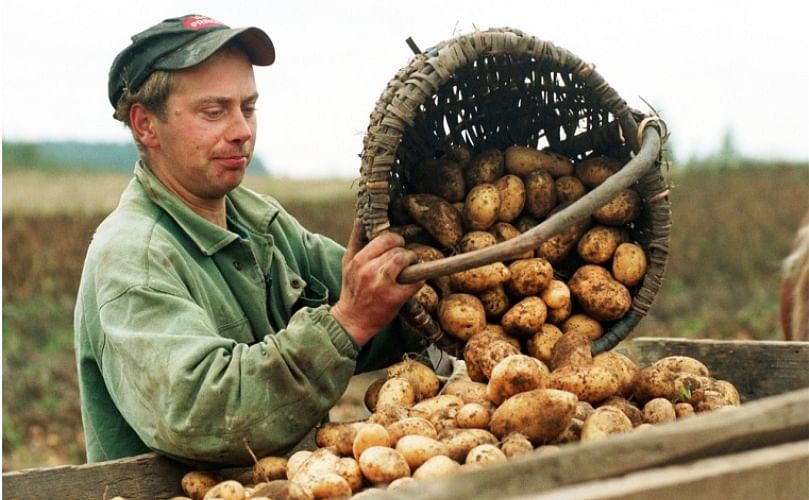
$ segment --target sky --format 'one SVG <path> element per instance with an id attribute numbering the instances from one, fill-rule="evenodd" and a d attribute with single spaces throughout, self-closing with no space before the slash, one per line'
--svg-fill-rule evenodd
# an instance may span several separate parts
<path id="1" fill-rule="evenodd" d="M 128 45 L 130 36 L 164 19 L 190 13 L 207 15 L 232 26 L 259 26 L 270 35 L 277 50 L 276 64 L 255 69 L 259 94 L 256 153 L 274 175 L 299 178 L 358 177 L 363 138 L 372 109 L 388 82 L 413 56 L 405 41 L 410 36 L 422 50 L 469 31 L 508 26 L 563 47 L 590 63 L 632 108 L 647 110 L 650 103 L 669 126 L 675 159 L 705 156 L 717 151 L 726 133 L 731 132 L 738 152 L 750 158 L 809 161 L 809 32 L 795 0 L 745 1 L 682 0 L 662 2 L 619 0 L 502 0 L 314 1 L 140 0 L 136 2 L 26 0 L 1 3 L 2 27 L 2 140 L 129 141 L 129 132 L 114 119 L 106 95 L 107 73 L 116 54 Z"/>

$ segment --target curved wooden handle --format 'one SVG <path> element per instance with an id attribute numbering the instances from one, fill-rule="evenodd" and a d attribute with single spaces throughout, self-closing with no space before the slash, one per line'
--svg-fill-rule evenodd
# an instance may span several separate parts
<path id="1" fill-rule="evenodd" d="M 611 200 L 622 190 L 630 186 L 644 175 L 657 161 L 661 146 L 660 132 L 656 127 L 650 126 L 643 131 L 643 141 L 639 152 L 621 169 L 601 184 L 568 207 L 553 215 L 533 228 L 514 238 L 486 248 L 437 260 L 415 264 L 404 269 L 396 279 L 401 283 L 412 283 L 474 268 L 494 262 L 507 260 L 537 247 L 543 242 L 572 225 L 585 219 L 602 206 Z"/>

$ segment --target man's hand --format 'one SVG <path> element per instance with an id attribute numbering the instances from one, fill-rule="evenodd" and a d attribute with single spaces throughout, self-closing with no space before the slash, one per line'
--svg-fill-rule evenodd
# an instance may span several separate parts
<path id="1" fill-rule="evenodd" d="M 404 303 L 419 290 L 423 283 L 401 284 L 397 282 L 397 277 L 404 268 L 417 262 L 416 254 L 404 248 L 404 239 L 399 235 L 392 233 L 386 233 L 375 238 L 363 248 L 361 243 L 362 225 L 358 219 L 354 225 L 342 263 L 342 287 L 340 296 L 337 302 L 331 309 L 331 313 L 359 345 L 364 345 L 386 325 L 392 321 Z"/>

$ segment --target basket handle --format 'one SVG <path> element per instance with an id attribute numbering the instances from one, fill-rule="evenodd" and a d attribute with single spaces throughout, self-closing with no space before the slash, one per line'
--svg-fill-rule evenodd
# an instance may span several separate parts
<path id="1" fill-rule="evenodd" d="M 545 241 L 568 227 L 585 219 L 616 196 L 618 192 L 630 186 L 644 175 L 658 160 L 662 144 L 661 133 L 657 126 L 647 126 L 642 131 L 643 141 L 639 151 L 625 166 L 594 189 L 566 208 L 553 215 L 537 226 L 514 238 L 489 247 L 437 260 L 414 264 L 404 269 L 396 279 L 401 283 L 412 283 L 462 271 L 499 261 L 507 260 L 535 248 Z"/>

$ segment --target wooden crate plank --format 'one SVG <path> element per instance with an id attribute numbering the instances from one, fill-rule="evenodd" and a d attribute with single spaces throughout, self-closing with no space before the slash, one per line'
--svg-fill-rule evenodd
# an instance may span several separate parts
<path id="1" fill-rule="evenodd" d="M 96 500 L 104 498 L 108 499 L 118 495 L 128 498 L 151 499 L 168 498 L 182 494 L 180 482 L 188 467 L 154 453 L 149 453 L 125 459 L 76 466 L 73 465 L 24 470 L 4 473 L 2 477 L 3 498 L 11 500 L 49 499 L 62 498 Z"/>
<path id="2" fill-rule="evenodd" d="M 749 402 L 745 406 L 697 415 L 681 421 L 658 425 L 645 431 L 613 436 L 598 441 L 565 445 L 558 452 L 514 458 L 503 464 L 493 465 L 470 474 L 463 474 L 439 480 L 421 482 L 392 491 L 381 492 L 370 498 L 407 499 L 499 499 L 542 492 L 566 485 L 607 478 L 640 470 L 794 441 L 809 439 L 809 387 L 785 394 Z"/>
<path id="3" fill-rule="evenodd" d="M 573 498 L 586 498 L 590 500 L 645 500 L 651 498 L 658 500 L 713 500 L 729 498 L 736 500 L 790 500 L 798 498 L 809 498 L 809 439 L 739 453 L 699 460 L 682 465 L 668 466 L 630 474 L 621 477 L 561 488 L 542 494 L 519 497 L 512 500 L 567 500 Z"/>
<path id="4" fill-rule="evenodd" d="M 703 362 L 711 369 L 713 377 L 730 381 L 736 386 L 745 401 L 784 393 L 793 390 L 809 386 L 809 342 L 696 340 L 664 338 L 636 338 L 619 344 L 615 350 L 626 355 L 643 367 L 665 356 L 678 355 L 691 356 Z"/>

